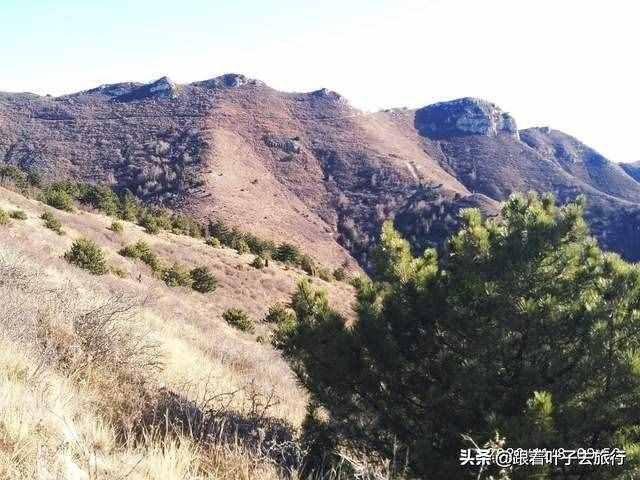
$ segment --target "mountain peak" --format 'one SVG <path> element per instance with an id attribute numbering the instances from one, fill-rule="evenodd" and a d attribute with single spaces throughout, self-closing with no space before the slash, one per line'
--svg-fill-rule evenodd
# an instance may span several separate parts
<path id="1" fill-rule="evenodd" d="M 192 86 L 207 88 L 218 88 L 223 87 L 232 88 L 241 87 L 247 85 L 252 85 L 259 86 L 265 84 L 259 80 L 258 80 L 247 77 L 242 74 L 232 73 L 229 73 L 206 80 L 191 83 Z"/>
<path id="2" fill-rule="evenodd" d="M 496 105 L 486 100 L 472 97 L 467 97 L 454 100 L 436 103 L 422 108 L 416 112 L 415 121 L 416 127 L 422 135 L 435 139 L 473 135 L 480 135 L 494 137 L 503 134 L 518 138 L 518 132 L 515 119 L 509 114 L 503 111 Z"/>

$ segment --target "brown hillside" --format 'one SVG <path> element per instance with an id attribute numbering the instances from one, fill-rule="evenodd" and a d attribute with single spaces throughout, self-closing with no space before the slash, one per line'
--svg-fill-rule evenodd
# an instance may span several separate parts
<path id="1" fill-rule="evenodd" d="M 54 99 L 27 94 L 0 94 L 0 159 L 29 168 L 36 168 L 54 176 L 68 176 L 130 189 L 141 198 L 195 214 L 203 218 L 220 217 L 232 224 L 274 239 L 293 241 L 326 263 L 337 265 L 354 256 L 364 264 L 382 220 L 400 215 L 399 226 L 421 246 L 442 242 L 460 206 L 480 206 L 489 214 L 497 214 L 500 201 L 514 191 L 554 191 L 563 201 L 583 193 L 591 199 L 589 216 L 602 243 L 633 259 L 640 258 L 640 250 L 623 238 L 633 229 L 640 196 L 640 184 L 623 170 L 573 138 L 548 128 L 518 131 L 514 118 L 487 101 L 469 98 L 433 105 L 417 110 L 392 110 L 370 114 L 353 109 L 342 96 L 324 89 L 309 93 L 283 93 L 240 75 L 226 75 L 215 79 L 178 86 L 165 77 L 148 85 L 129 83 L 111 85 Z M 437 193 L 424 196 L 424 187 L 437 187 Z"/>

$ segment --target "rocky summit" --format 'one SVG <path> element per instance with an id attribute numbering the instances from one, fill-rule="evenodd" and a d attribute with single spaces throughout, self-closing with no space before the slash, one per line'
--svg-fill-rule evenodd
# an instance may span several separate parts
<path id="1" fill-rule="evenodd" d="M 563 202 L 582 194 L 588 198 L 587 218 L 600 243 L 632 260 L 640 260 L 640 185 L 637 165 L 617 165 L 571 136 L 548 127 L 518 130 L 515 118 L 487 100 L 467 98 L 433 104 L 416 110 L 396 109 L 367 114 L 354 108 L 339 94 L 323 88 L 309 93 L 280 92 L 261 82 L 235 73 L 188 84 L 176 84 L 165 76 L 147 85 L 128 81 L 55 98 L 26 94 L 0 93 L 0 161 L 40 171 L 47 177 L 70 177 L 130 190 L 144 200 L 205 218 L 217 218 L 268 238 L 295 242 L 325 262 L 368 265 L 369 253 L 384 219 L 392 218 L 418 251 L 429 245 L 440 245 L 457 222 L 459 208 L 478 207 L 487 215 L 498 215 L 501 202 L 513 192 L 552 192 Z"/>
<path id="2" fill-rule="evenodd" d="M 468 97 L 452 101 L 437 103 L 417 110 L 415 117 L 416 127 L 420 133 L 430 138 L 443 139 L 456 136 L 475 135 L 483 135 L 491 137 L 504 134 L 518 138 L 518 131 L 515 120 L 512 116 L 504 112 L 494 104 L 482 99 Z"/>

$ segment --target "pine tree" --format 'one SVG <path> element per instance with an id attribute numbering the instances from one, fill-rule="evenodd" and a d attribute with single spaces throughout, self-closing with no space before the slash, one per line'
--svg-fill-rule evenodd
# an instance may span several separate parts
<path id="1" fill-rule="evenodd" d="M 583 217 L 584 199 L 558 208 L 552 196 L 512 196 L 504 205 L 501 219 L 483 219 L 477 210 L 463 210 L 460 230 L 449 239 L 447 252 L 441 258 L 431 249 L 415 259 L 409 246 L 388 222 L 383 229 L 380 245 L 374 257 L 377 273 L 373 282 L 358 282 L 357 322 L 350 326 L 327 306 L 326 298 L 302 283 L 291 302 L 298 319 L 277 334 L 276 341 L 311 394 L 311 401 L 329 412 L 327 428 L 342 447 L 394 458 L 408 458 L 411 475 L 427 478 L 466 478 L 477 473 L 461 468 L 457 456 L 465 435 L 483 441 L 501 433 L 513 448 L 625 448 L 629 454 L 624 467 L 580 466 L 514 469 L 513 478 L 616 478 L 637 476 L 640 447 L 640 309 L 640 269 L 621 260 L 617 255 L 602 252 L 590 236 Z"/>

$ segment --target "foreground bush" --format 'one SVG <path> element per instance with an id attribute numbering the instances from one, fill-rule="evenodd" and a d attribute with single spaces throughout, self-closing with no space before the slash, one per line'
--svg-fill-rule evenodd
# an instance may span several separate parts
<path id="1" fill-rule="evenodd" d="M 222 317 L 228 324 L 241 331 L 249 333 L 253 333 L 255 330 L 254 322 L 248 315 L 246 312 L 239 308 L 230 308 L 223 313 Z"/>
<path id="2" fill-rule="evenodd" d="M 8 224 L 10 220 L 8 219 L 10 218 L 6 211 L 0 208 L 0 226 Z"/>
<path id="3" fill-rule="evenodd" d="M 210 273 L 208 267 L 204 266 L 194 268 L 190 271 L 190 275 L 192 284 L 191 285 L 193 289 L 201 293 L 207 293 L 211 292 L 215 290 L 217 286 L 217 281 L 215 277 Z"/>
<path id="4" fill-rule="evenodd" d="M 64 230 L 63 230 L 61 221 L 49 210 L 45 210 L 42 214 L 40 218 L 44 221 L 45 227 L 54 231 L 59 235 L 64 235 Z"/>
<path id="5" fill-rule="evenodd" d="M 81 238 L 74 241 L 70 250 L 63 257 L 71 263 L 90 272 L 95 275 L 102 275 L 108 272 L 107 264 L 102 250 L 96 243 L 89 239 L 85 238 Z"/>
<path id="6" fill-rule="evenodd" d="M 326 409 L 321 430 L 328 446 L 378 454 L 388 459 L 407 458 L 412 478 L 478 478 L 478 470 L 460 466 L 457 451 L 473 446 L 463 441 L 465 435 L 483 444 L 500 432 L 514 448 L 562 448 L 568 445 L 590 448 L 627 448 L 628 456 L 624 466 L 555 465 L 515 467 L 512 478 L 635 478 L 639 468 L 640 422 L 640 268 L 602 251 L 588 234 L 583 215 L 583 200 L 557 208 L 552 197 L 511 196 L 502 209 L 502 220 L 483 219 L 477 210 L 462 210 L 460 230 L 449 239 L 447 255 L 439 259 L 434 249 L 414 258 L 408 243 L 387 223 L 383 229 L 380 247 L 374 257 L 376 273 L 374 282 L 360 281 L 358 296 L 358 321 L 350 326 L 328 306 L 326 296 L 301 283 L 291 302 L 297 317 L 293 324 L 278 330 L 275 340 L 312 396 L 312 404 Z M 484 475 L 499 473 L 485 468 Z"/>

